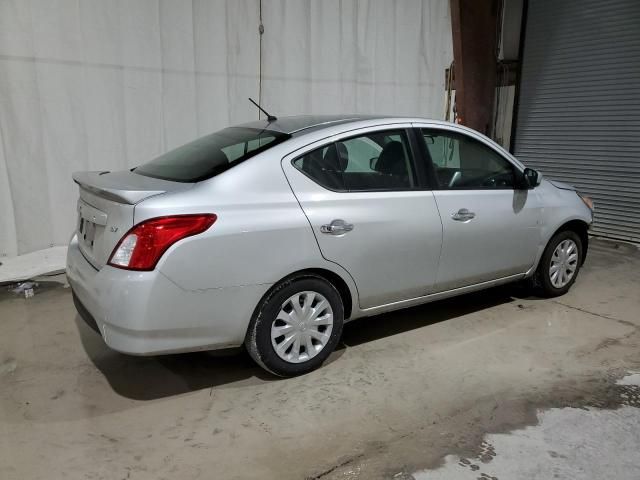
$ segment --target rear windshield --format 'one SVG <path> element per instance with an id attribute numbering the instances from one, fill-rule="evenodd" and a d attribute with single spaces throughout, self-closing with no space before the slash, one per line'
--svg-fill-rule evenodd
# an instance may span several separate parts
<path id="1" fill-rule="evenodd" d="M 288 134 L 268 130 L 238 127 L 230 127 L 191 142 L 168 152 L 145 164 L 134 169 L 135 173 L 150 177 L 179 182 L 196 182 L 210 178 L 255 155 L 289 138 Z"/>

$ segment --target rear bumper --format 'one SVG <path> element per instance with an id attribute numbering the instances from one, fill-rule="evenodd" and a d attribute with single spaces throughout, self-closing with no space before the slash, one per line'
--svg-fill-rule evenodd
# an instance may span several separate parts
<path id="1" fill-rule="evenodd" d="M 75 293 L 72 287 L 72 294 L 74 305 L 78 313 L 85 322 L 91 329 L 100 334 L 100 329 L 95 319 L 92 315 L 86 308 L 79 299 Z"/>
<path id="2" fill-rule="evenodd" d="M 184 290 L 158 271 L 144 272 L 133 272 L 106 266 L 97 271 L 81 254 L 75 235 L 70 242 L 67 257 L 67 277 L 72 288 L 77 309 L 83 319 L 101 334 L 106 344 L 113 349 L 125 353 L 137 355 L 148 355 L 233 347 L 242 345 L 253 310 L 270 285 L 259 285 L 197 290 Z"/>

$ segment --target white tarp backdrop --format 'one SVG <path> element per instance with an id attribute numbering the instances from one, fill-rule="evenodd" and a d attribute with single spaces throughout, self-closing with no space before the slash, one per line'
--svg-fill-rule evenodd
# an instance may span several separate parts
<path id="1" fill-rule="evenodd" d="M 74 227 L 77 190 L 70 173 L 79 170 L 113 170 L 129 168 L 196 137 L 231 124 L 257 119 L 258 113 L 246 97 L 262 98 L 263 105 L 278 115 L 313 113 L 369 113 L 412 114 L 442 119 L 444 106 L 444 70 L 453 59 L 448 0 L 120 0 L 0 0 L 0 256 L 12 256 L 66 243 Z M 260 2 L 265 32 L 259 46 Z"/>

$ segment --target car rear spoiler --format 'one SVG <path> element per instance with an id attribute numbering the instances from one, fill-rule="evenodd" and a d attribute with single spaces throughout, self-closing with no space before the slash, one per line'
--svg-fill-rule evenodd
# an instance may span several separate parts
<path id="1" fill-rule="evenodd" d="M 82 171 L 84 172 L 76 172 L 72 174 L 73 181 L 78 184 L 81 188 L 99 197 L 119 203 L 134 205 L 146 198 L 165 193 L 168 189 L 162 188 L 164 181 L 141 176 L 128 171 L 118 172 Z"/>

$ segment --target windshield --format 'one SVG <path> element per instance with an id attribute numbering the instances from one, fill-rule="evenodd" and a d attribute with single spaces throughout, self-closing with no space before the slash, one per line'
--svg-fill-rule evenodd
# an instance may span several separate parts
<path id="1" fill-rule="evenodd" d="M 145 164 L 134 169 L 135 173 L 150 177 L 179 182 L 196 182 L 210 178 L 253 156 L 291 137 L 284 133 L 260 129 L 237 127 L 230 127 L 191 142 L 168 152 Z"/>

